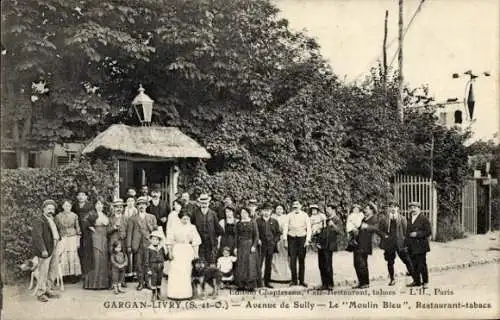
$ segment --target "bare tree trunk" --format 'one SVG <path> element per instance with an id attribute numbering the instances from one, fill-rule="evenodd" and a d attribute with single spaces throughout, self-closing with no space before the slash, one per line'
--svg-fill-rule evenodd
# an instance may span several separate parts
<path id="1" fill-rule="evenodd" d="M 387 60 L 387 43 L 388 25 L 387 27 L 388 21 L 388 10 L 386 10 L 385 14 L 384 29 L 383 50 L 383 84 L 384 92 L 386 92 L 387 88 L 387 75 L 388 71 Z"/>
<path id="2" fill-rule="evenodd" d="M 402 123 L 404 119 L 403 102 L 403 83 L 404 79 L 403 72 L 403 4 L 403 0 L 399 0 L 399 10 L 398 33 L 399 46 L 398 55 L 399 68 L 398 87 L 398 109 L 400 120 Z"/>

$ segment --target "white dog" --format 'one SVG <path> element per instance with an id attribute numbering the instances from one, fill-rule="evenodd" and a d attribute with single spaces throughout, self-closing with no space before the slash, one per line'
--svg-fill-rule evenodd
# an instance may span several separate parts
<path id="1" fill-rule="evenodd" d="M 26 261 L 18 267 L 23 271 L 31 271 L 30 283 L 28 289 L 31 290 L 33 289 L 33 295 L 35 295 L 39 288 L 39 258 L 35 256 L 31 259 Z M 61 250 L 57 250 L 56 254 L 58 254 L 58 260 L 56 272 L 57 272 L 55 281 L 55 285 L 60 287 L 60 291 L 64 291 L 64 286 L 62 272 L 62 267 L 60 261 L 61 261 L 60 257 L 62 254 Z M 36 287 L 34 285 L 36 280 Z"/>

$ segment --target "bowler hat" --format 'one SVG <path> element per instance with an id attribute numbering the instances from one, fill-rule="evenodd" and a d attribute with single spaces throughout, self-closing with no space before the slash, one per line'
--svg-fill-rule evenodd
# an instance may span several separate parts
<path id="1" fill-rule="evenodd" d="M 44 201 L 42 205 L 42 208 L 44 208 L 48 206 L 49 205 L 53 205 L 55 208 L 57 205 L 55 201 L 51 199 L 48 199 Z"/>
<path id="2" fill-rule="evenodd" d="M 154 184 L 152 187 L 151 193 L 152 192 L 161 192 L 161 188 L 162 189 L 160 184 Z"/>
<path id="3" fill-rule="evenodd" d="M 235 206 L 231 204 L 229 204 L 225 206 L 224 209 L 227 209 L 232 211 L 235 212 L 236 210 Z"/>

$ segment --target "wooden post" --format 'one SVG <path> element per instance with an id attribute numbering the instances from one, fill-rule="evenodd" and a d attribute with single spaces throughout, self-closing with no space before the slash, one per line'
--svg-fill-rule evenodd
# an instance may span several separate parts
<path id="1" fill-rule="evenodd" d="M 436 239 L 437 229 L 437 217 L 438 213 L 437 198 L 437 191 L 433 182 L 431 180 L 432 192 L 432 198 L 431 196 L 432 202 L 432 239 L 434 240 Z"/>
<path id="2" fill-rule="evenodd" d="M 113 158 L 114 166 L 113 181 L 114 179 L 114 198 L 119 198 L 120 196 L 120 173 L 119 162 L 118 158 L 114 156 Z"/>
<path id="3" fill-rule="evenodd" d="M 388 21 L 388 10 L 386 10 L 385 14 L 384 29 L 383 50 L 383 85 L 384 91 L 386 94 L 387 86 L 387 76 L 388 72 L 387 59 L 387 41 L 388 25 L 387 27 Z"/>

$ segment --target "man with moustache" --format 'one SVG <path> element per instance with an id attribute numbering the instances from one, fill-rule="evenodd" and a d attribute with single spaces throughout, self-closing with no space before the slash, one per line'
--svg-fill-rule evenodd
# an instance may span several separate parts
<path id="1" fill-rule="evenodd" d="M 154 185 L 151 194 L 151 201 L 149 206 L 147 210 L 148 213 L 153 214 L 156 218 L 158 226 L 161 226 L 164 233 L 166 230 L 167 216 L 168 212 L 167 207 L 164 202 L 161 201 L 161 190 L 159 185 Z"/>
<path id="2" fill-rule="evenodd" d="M 91 250 L 88 248 L 86 248 L 87 244 L 84 240 L 92 237 L 87 234 L 91 232 L 88 228 L 84 228 L 83 223 L 87 217 L 90 213 L 94 209 L 92 205 L 88 200 L 87 192 L 83 189 L 78 190 L 76 197 L 77 202 L 73 204 L 72 211 L 78 215 L 78 221 L 82 234 L 80 238 L 80 244 L 78 248 L 78 254 L 80 261 L 83 275 L 87 274 L 87 259 L 84 258 L 84 254 L 85 250 Z"/>
<path id="3" fill-rule="evenodd" d="M 421 214 L 419 202 L 411 202 L 409 206 L 411 217 L 408 223 L 406 242 L 411 261 L 415 270 L 414 282 L 408 285 L 408 287 L 413 287 L 422 285 L 424 288 L 427 287 L 429 281 L 428 276 L 428 270 L 426 262 L 426 256 L 430 249 L 428 238 L 432 235 L 430 221 L 425 216 Z"/>
<path id="4" fill-rule="evenodd" d="M 108 243 L 110 256 L 113 251 L 113 245 L 115 242 L 119 242 L 122 248 L 126 248 L 126 244 L 127 228 L 128 219 L 123 214 L 124 209 L 124 205 L 123 200 L 119 198 L 115 198 L 112 203 L 112 214 L 109 218 L 108 233 Z M 125 280 L 121 284 L 122 287 L 126 287 Z M 112 283 L 112 281 L 109 282 Z"/>
<path id="5" fill-rule="evenodd" d="M 128 254 L 133 253 L 138 282 L 137 290 L 140 291 L 145 287 L 151 289 L 146 280 L 146 272 L 145 267 L 146 263 L 145 258 L 145 252 L 150 243 L 149 238 L 151 232 L 158 229 L 156 218 L 155 216 L 146 212 L 149 201 L 146 197 L 139 197 L 137 200 L 138 213 L 130 218 L 127 227 L 127 236 L 126 241 Z"/>
<path id="6" fill-rule="evenodd" d="M 292 211 L 288 215 L 283 229 L 283 234 L 287 235 L 286 245 L 288 247 L 290 259 L 290 265 L 292 280 L 289 285 L 291 286 L 299 285 L 307 288 L 307 284 L 304 281 L 305 265 L 306 247 L 310 244 L 311 240 L 312 232 L 310 219 L 306 212 L 301 210 L 302 207 L 299 201 L 294 201 L 292 204 Z M 299 274 L 297 278 L 297 261 L 298 263 Z"/>
<path id="7" fill-rule="evenodd" d="M 56 298 L 59 296 L 52 291 L 53 280 L 56 279 L 58 264 L 59 263 L 56 251 L 57 246 L 60 240 L 60 236 L 59 231 L 53 217 L 55 215 L 56 203 L 54 200 L 49 199 L 44 201 L 42 207 L 42 215 L 34 219 L 32 227 L 32 246 L 34 255 L 39 258 L 39 267 L 38 290 L 36 293 L 38 301 L 43 302 L 47 302 L 49 298 Z"/>
<path id="8" fill-rule="evenodd" d="M 201 194 L 198 199 L 199 207 L 195 209 L 192 218 L 192 220 L 201 238 L 202 242 L 199 248 L 199 257 L 210 265 L 215 265 L 217 257 L 218 248 L 223 231 L 224 232 L 217 218 L 217 214 L 212 210 L 209 207 L 211 199 L 207 194 Z"/>

